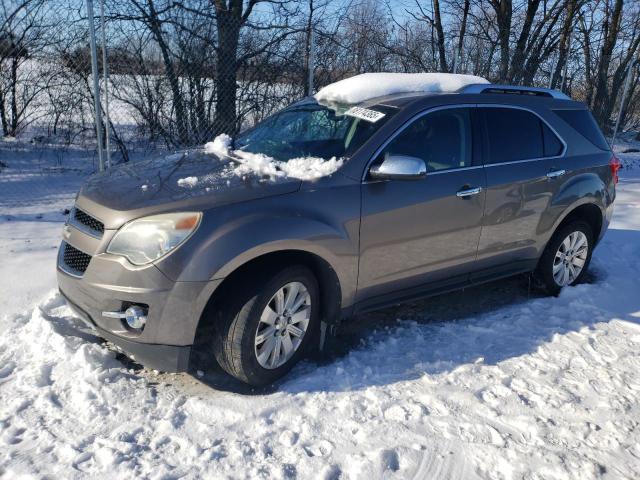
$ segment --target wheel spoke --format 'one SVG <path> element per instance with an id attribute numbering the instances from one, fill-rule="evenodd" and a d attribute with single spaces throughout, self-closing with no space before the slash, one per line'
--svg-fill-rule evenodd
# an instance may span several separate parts
<path id="1" fill-rule="evenodd" d="M 291 322 L 292 324 L 296 324 L 309 319 L 310 315 L 309 314 L 310 308 L 311 307 L 307 306 L 306 307 L 295 313 L 291 318 Z"/>
<path id="2" fill-rule="evenodd" d="M 557 271 L 556 270 L 553 274 L 554 279 L 558 285 L 562 285 L 562 280 L 564 273 L 564 264 L 561 264 Z"/>
<path id="3" fill-rule="evenodd" d="M 562 243 L 560 248 L 563 253 L 565 253 L 569 251 L 571 243 L 570 236 L 567 236 Z"/>
<path id="4" fill-rule="evenodd" d="M 276 292 L 274 299 L 275 299 L 275 310 L 279 316 L 284 312 L 284 293 L 283 289 L 281 289 Z"/>
<path id="5" fill-rule="evenodd" d="M 586 262 L 585 260 L 576 256 L 572 261 L 573 265 L 581 269 L 583 268 Z"/>
<path id="6" fill-rule="evenodd" d="M 577 277 L 575 268 L 574 267 L 572 263 L 569 263 L 568 266 L 568 273 L 569 271 L 568 279 L 568 283 L 570 283 Z"/>
<path id="7" fill-rule="evenodd" d="M 282 336 L 282 344 L 284 352 L 284 356 L 286 360 L 287 359 L 293 354 L 294 347 L 292 343 L 291 338 L 288 332 Z"/>
<path id="8" fill-rule="evenodd" d="M 563 264 L 561 260 L 560 262 L 553 265 L 553 272 L 554 276 L 560 271 L 563 266 Z"/>
<path id="9" fill-rule="evenodd" d="M 580 257 L 586 259 L 586 258 L 588 251 L 588 246 L 585 245 L 576 251 L 575 255 Z"/>
<path id="10" fill-rule="evenodd" d="M 291 308 L 290 309 L 291 313 L 296 313 L 305 302 L 308 298 L 308 294 L 305 292 L 301 292 Z"/>
<path id="11" fill-rule="evenodd" d="M 261 322 L 265 324 L 272 325 L 276 324 L 275 323 L 276 318 L 278 317 L 278 313 L 273 310 L 268 304 L 261 316 L 260 321 Z"/>
<path id="12" fill-rule="evenodd" d="M 276 328 L 272 326 L 270 326 L 264 329 L 256 335 L 255 342 L 256 345 L 260 345 L 268 339 L 273 337 L 275 332 L 276 332 Z"/>
<path id="13" fill-rule="evenodd" d="M 275 339 L 274 346 L 271 358 L 271 366 L 274 368 L 278 366 L 280 355 L 281 345 L 282 343 L 281 336 L 276 336 Z"/>
<path id="14" fill-rule="evenodd" d="M 585 236 L 583 235 L 576 235 L 576 241 L 574 247 L 574 251 L 578 251 L 584 247 L 586 250 L 586 245 L 587 241 Z"/>
<path id="15" fill-rule="evenodd" d="M 562 281 L 561 283 L 563 286 L 567 284 L 569 280 L 569 270 L 565 264 L 565 266 L 563 270 Z"/>
<path id="16" fill-rule="evenodd" d="M 292 307 L 294 304 L 300 290 L 299 283 L 293 283 L 288 287 L 286 296 L 284 304 L 284 309 L 292 312 Z"/>
<path id="17" fill-rule="evenodd" d="M 274 349 L 276 344 L 276 338 L 272 336 L 268 339 L 267 339 L 258 353 L 257 357 L 260 364 L 264 365 L 266 364 Z"/>
<path id="18" fill-rule="evenodd" d="M 291 324 L 287 326 L 287 331 L 291 334 L 299 338 L 303 336 L 304 335 L 304 331 L 296 326 Z"/>
<path id="19" fill-rule="evenodd" d="M 578 239 L 578 234 L 574 232 L 575 233 L 570 234 L 569 238 L 570 240 L 570 250 L 573 250 L 575 247 L 576 243 Z"/>

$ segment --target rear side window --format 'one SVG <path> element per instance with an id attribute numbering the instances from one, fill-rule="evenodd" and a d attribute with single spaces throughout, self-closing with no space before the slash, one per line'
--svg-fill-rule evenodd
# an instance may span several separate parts
<path id="1" fill-rule="evenodd" d="M 485 163 L 490 164 L 557 156 L 562 153 L 564 146 L 555 133 L 536 115 L 526 110 L 511 108 L 491 108 L 481 108 L 484 121 L 486 134 L 486 158 Z"/>
<path id="2" fill-rule="evenodd" d="M 488 142 L 486 163 L 501 163 L 520 160 L 540 158 L 544 156 L 544 149 L 540 121 L 538 117 L 529 112 L 520 109 L 502 108 L 482 108 L 486 129 Z"/>
<path id="3" fill-rule="evenodd" d="M 556 114 L 588 140 L 597 147 L 604 150 L 609 150 L 610 148 L 604 136 L 597 125 L 591 113 L 587 109 L 583 110 L 554 110 L 555 115 Z"/>

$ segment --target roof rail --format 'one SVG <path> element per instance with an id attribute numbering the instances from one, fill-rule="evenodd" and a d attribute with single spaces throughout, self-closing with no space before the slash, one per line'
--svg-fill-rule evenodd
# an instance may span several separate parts
<path id="1" fill-rule="evenodd" d="M 562 92 L 556 90 L 544 88 L 531 87 L 507 85 L 487 84 L 472 84 L 461 88 L 457 93 L 483 93 L 506 94 L 515 94 L 537 96 L 548 97 L 557 99 L 570 100 L 568 96 Z"/>

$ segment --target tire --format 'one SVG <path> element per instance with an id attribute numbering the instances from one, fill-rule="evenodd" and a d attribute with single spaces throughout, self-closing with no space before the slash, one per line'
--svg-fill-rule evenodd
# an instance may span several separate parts
<path id="1" fill-rule="evenodd" d="M 563 226 L 555 232 L 545 249 L 539 261 L 535 274 L 536 278 L 540 281 L 548 293 L 557 296 L 563 287 L 577 284 L 581 282 L 587 272 L 591 259 L 594 242 L 593 230 L 587 222 L 578 220 Z M 582 254 L 582 249 L 580 242 L 586 240 L 586 254 Z M 580 255 L 570 255 L 563 257 L 565 250 Z M 571 247 L 571 242 L 573 238 L 577 239 L 573 250 L 567 246 Z M 562 275 L 565 271 L 569 271 L 568 277 Z M 581 270 L 576 270 L 582 262 Z"/>
<path id="2" fill-rule="evenodd" d="M 215 327 L 213 346 L 214 355 L 220 366 L 228 373 L 241 381 L 254 386 L 263 386 L 272 383 L 286 374 L 304 355 L 319 328 L 320 299 L 318 283 L 311 270 L 303 266 L 290 266 L 266 277 L 263 282 L 254 280 L 251 284 L 239 283 L 232 292 L 230 300 L 219 312 Z M 284 302 L 293 291 L 298 288 L 297 301 L 305 300 L 292 316 L 277 315 L 278 303 L 277 294 Z M 301 327 L 305 334 L 296 336 L 289 325 Z M 304 319 L 295 324 L 295 319 L 303 319 L 307 317 L 306 328 L 302 328 Z M 286 346 L 294 347 L 289 359 Z M 257 345 L 259 333 L 264 342 Z M 266 323 L 262 319 L 273 322 L 272 324 Z M 270 347 L 272 353 L 266 357 Z M 273 355 L 277 348 L 278 355 Z"/>

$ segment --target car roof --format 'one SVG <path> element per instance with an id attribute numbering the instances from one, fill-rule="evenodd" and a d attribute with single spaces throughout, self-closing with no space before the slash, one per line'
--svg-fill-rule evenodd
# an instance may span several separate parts
<path id="1" fill-rule="evenodd" d="M 381 105 L 401 109 L 417 104 L 434 105 L 440 101 L 444 104 L 455 103 L 489 103 L 521 105 L 529 105 L 540 104 L 555 108 L 587 109 L 586 105 L 571 98 L 560 92 L 548 93 L 548 89 L 535 89 L 531 90 L 526 87 L 518 87 L 506 90 L 503 86 L 499 86 L 489 85 L 483 85 L 484 89 L 479 91 L 464 89 L 458 92 L 411 92 L 389 95 L 370 99 L 359 104 L 360 107 L 369 108 Z"/>

